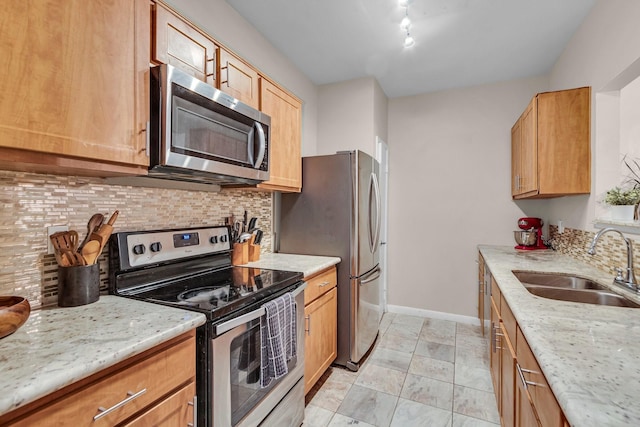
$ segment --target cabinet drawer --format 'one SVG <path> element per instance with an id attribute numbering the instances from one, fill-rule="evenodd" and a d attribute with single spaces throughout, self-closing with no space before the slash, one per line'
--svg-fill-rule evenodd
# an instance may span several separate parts
<path id="1" fill-rule="evenodd" d="M 195 407 L 193 403 L 196 392 L 195 382 L 192 382 L 177 391 L 133 420 L 123 425 L 123 427 L 141 427 L 145 426 L 164 427 L 187 426 L 189 423 L 194 424 Z"/>
<path id="2" fill-rule="evenodd" d="M 327 292 L 337 285 L 337 276 L 335 267 L 330 267 L 332 268 L 323 271 L 316 275 L 309 278 L 305 278 L 307 285 L 305 292 L 304 303 L 306 305 Z"/>
<path id="3" fill-rule="evenodd" d="M 39 425 L 72 426 L 113 426 L 132 416 L 158 400 L 171 391 L 195 379 L 195 340 L 192 332 L 187 339 L 116 371 L 72 392 L 33 412 L 29 416 L 12 425 L 23 426 Z M 93 418 L 101 413 L 97 408 L 112 408 L 126 399 L 131 399 L 97 420 Z M 138 394 L 135 398 L 127 393 Z"/>
<path id="4" fill-rule="evenodd" d="M 491 297 L 496 307 L 498 314 L 501 314 L 500 309 L 501 309 L 500 305 L 501 299 L 501 293 L 497 284 L 492 275 L 491 277 Z"/>

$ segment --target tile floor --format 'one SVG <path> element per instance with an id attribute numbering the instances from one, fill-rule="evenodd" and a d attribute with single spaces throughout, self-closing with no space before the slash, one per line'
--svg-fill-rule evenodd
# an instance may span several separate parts
<path id="1" fill-rule="evenodd" d="M 445 427 L 494 427 L 500 424 L 490 375 L 487 345 L 479 327 L 448 321 L 396 314 L 386 313 L 381 323 L 380 332 L 376 345 L 357 373 L 335 367 L 330 368 L 307 396 L 304 427 L 328 426 L 333 427 L 357 425 L 363 427 L 412 426 Z"/>

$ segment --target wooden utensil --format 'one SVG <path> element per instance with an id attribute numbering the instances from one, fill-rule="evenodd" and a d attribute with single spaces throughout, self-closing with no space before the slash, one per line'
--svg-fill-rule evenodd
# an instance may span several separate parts
<path id="1" fill-rule="evenodd" d="M 83 258 L 87 265 L 90 265 L 95 263 L 97 259 L 101 252 L 101 243 L 96 240 L 91 240 L 86 243 L 81 252 Z"/>
<path id="2" fill-rule="evenodd" d="M 74 265 L 84 265 L 80 257 L 76 256 L 78 245 L 78 233 L 73 230 L 69 231 L 65 231 L 52 234 L 50 238 L 58 264 L 64 267 Z"/>
<path id="3" fill-rule="evenodd" d="M 98 230 L 104 221 L 104 214 L 97 213 L 92 216 L 88 222 L 87 227 L 87 233 L 83 241 L 79 246 L 80 251 L 84 246 L 90 239 L 92 233 Z"/>
<path id="4" fill-rule="evenodd" d="M 107 223 L 100 226 L 98 230 L 92 233 L 91 232 L 90 240 L 95 240 L 99 242 L 101 250 L 106 244 L 113 230 L 113 226 L 120 212 L 116 210 L 109 219 Z"/>

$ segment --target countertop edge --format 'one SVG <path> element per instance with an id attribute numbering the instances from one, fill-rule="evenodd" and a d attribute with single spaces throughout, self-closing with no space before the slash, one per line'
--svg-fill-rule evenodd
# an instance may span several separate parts
<path id="1" fill-rule="evenodd" d="M 341 258 L 337 257 L 322 256 L 295 254 L 272 253 L 262 254 L 260 260 L 241 265 L 243 267 L 283 270 L 288 271 L 301 272 L 305 278 L 312 276 L 341 262 Z"/>

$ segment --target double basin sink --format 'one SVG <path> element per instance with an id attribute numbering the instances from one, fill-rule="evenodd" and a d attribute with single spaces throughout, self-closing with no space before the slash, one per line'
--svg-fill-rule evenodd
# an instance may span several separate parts
<path id="1" fill-rule="evenodd" d="M 544 273 L 520 271 L 512 272 L 530 293 L 541 297 L 558 300 L 601 305 L 624 307 L 640 308 L 640 305 L 611 291 L 604 286 L 592 280 L 577 276 L 554 273 Z"/>

